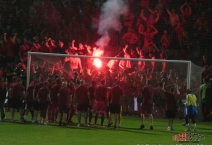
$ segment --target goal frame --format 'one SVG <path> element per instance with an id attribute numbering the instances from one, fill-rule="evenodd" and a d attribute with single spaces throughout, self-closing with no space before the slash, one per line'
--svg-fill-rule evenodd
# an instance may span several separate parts
<path id="1" fill-rule="evenodd" d="M 122 60 L 135 61 L 139 61 L 143 60 L 141 61 L 152 62 L 167 62 L 172 63 L 174 62 L 187 64 L 187 89 L 190 89 L 191 73 L 191 63 L 192 65 L 191 61 L 179 60 L 169 60 L 153 59 L 155 60 L 149 59 L 132 58 L 115 57 L 108 57 L 100 56 L 102 57 L 90 56 L 78 55 L 62 54 L 50 53 L 34 52 L 28 52 L 27 69 L 27 78 L 26 87 L 28 87 L 30 83 L 29 80 L 30 82 L 30 71 L 31 59 L 31 55 L 36 55 L 53 56 L 66 57 L 70 57 L 87 58 L 97 58 L 101 59 L 116 60 Z"/>

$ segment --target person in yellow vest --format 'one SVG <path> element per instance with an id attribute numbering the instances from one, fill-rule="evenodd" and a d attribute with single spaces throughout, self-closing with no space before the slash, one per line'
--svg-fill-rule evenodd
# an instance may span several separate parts
<path id="1" fill-rule="evenodd" d="M 206 120 L 208 114 L 206 114 L 206 104 L 205 100 L 206 94 L 206 90 L 208 86 L 208 80 L 206 77 L 204 80 L 203 78 L 203 83 L 200 87 L 200 91 L 201 103 L 202 109 L 203 121 L 207 121 Z"/>
<path id="2" fill-rule="evenodd" d="M 197 130 L 196 125 L 195 117 L 198 115 L 197 106 L 197 98 L 193 92 L 189 89 L 187 91 L 186 101 L 187 113 L 185 117 L 186 124 L 186 128 L 187 127 L 185 131 L 190 131 L 191 129 L 190 122 L 189 124 L 189 119 L 191 119 L 194 127 L 194 131 L 196 131 Z"/>

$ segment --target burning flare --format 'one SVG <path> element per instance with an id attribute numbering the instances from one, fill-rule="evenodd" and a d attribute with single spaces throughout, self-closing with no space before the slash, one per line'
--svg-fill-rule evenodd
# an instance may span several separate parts
<path id="1" fill-rule="evenodd" d="M 103 54 L 103 50 L 95 48 L 93 50 L 93 54 L 92 55 L 94 56 L 99 57 Z M 95 58 L 93 61 L 93 66 L 94 64 L 97 68 L 101 68 L 102 66 L 102 62 L 99 58 Z"/>

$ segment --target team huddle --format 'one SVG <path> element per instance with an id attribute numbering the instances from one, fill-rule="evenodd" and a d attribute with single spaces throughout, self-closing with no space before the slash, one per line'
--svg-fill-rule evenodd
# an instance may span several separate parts
<path id="1" fill-rule="evenodd" d="M 108 120 L 106 128 L 110 129 L 111 125 L 114 124 L 114 129 L 121 127 L 122 113 L 122 109 L 126 108 L 126 104 L 130 103 L 130 98 L 126 96 L 126 91 L 124 89 L 122 80 L 117 80 L 112 83 L 109 80 L 105 75 L 100 81 L 96 81 L 89 79 L 89 76 L 79 76 L 78 72 L 74 72 L 72 78 L 66 78 L 59 76 L 53 79 L 49 78 L 45 81 L 43 76 L 37 76 L 30 84 L 26 90 L 26 93 L 21 79 L 13 76 L 13 82 L 8 87 L 3 78 L 0 79 L 0 92 L 1 98 L 0 102 L 1 106 L 1 119 L 4 119 L 5 115 L 4 110 L 4 104 L 7 92 L 8 90 L 9 104 L 11 107 L 11 122 L 15 122 L 15 110 L 18 109 L 20 113 L 20 122 L 26 122 L 28 114 L 28 112 L 31 112 L 32 119 L 32 123 L 39 123 L 47 126 L 47 122 L 52 123 L 58 122 L 60 126 L 65 126 L 69 123 L 72 123 L 72 118 L 76 110 L 78 113 L 78 119 L 77 126 L 81 127 L 81 117 L 84 112 L 84 126 L 88 126 L 92 124 L 93 113 L 95 113 L 94 126 L 97 126 L 98 117 L 101 116 L 101 127 L 104 128 L 104 122 L 105 116 Z M 150 130 L 153 130 L 153 101 L 155 93 L 157 93 L 155 89 L 152 85 L 152 79 L 147 79 L 145 85 L 140 92 L 142 97 L 141 116 L 141 124 L 140 129 L 144 129 L 144 119 L 146 114 L 148 114 L 150 119 Z M 167 90 L 164 82 L 159 90 L 163 92 L 166 98 L 166 118 L 168 118 L 168 126 L 167 130 L 173 130 L 173 120 L 175 117 L 177 109 L 177 98 L 179 94 L 179 89 L 177 85 Z M 187 129 L 185 129 L 190 131 L 189 118 L 192 119 L 194 126 L 194 130 L 196 130 L 196 123 L 194 119 L 198 112 L 193 113 L 196 109 L 196 97 L 191 91 L 187 91 L 186 103 L 187 111 L 185 118 Z M 108 86 L 109 81 L 111 85 Z M 114 123 L 112 120 L 114 117 Z"/>

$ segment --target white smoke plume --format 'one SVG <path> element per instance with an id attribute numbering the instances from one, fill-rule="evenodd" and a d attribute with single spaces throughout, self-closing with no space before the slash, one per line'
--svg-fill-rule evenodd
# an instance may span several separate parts
<path id="1" fill-rule="evenodd" d="M 110 40 L 109 31 L 110 30 L 112 29 L 116 31 L 120 31 L 122 27 L 120 20 L 121 16 L 127 12 L 128 11 L 128 7 L 125 1 L 126 0 L 107 0 L 103 5 L 101 9 L 101 14 L 98 27 L 98 34 L 102 35 L 100 36 L 102 37 L 98 40 L 97 40 L 96 44 L 100 49 L 104 49 L 108 44 Z"/>

